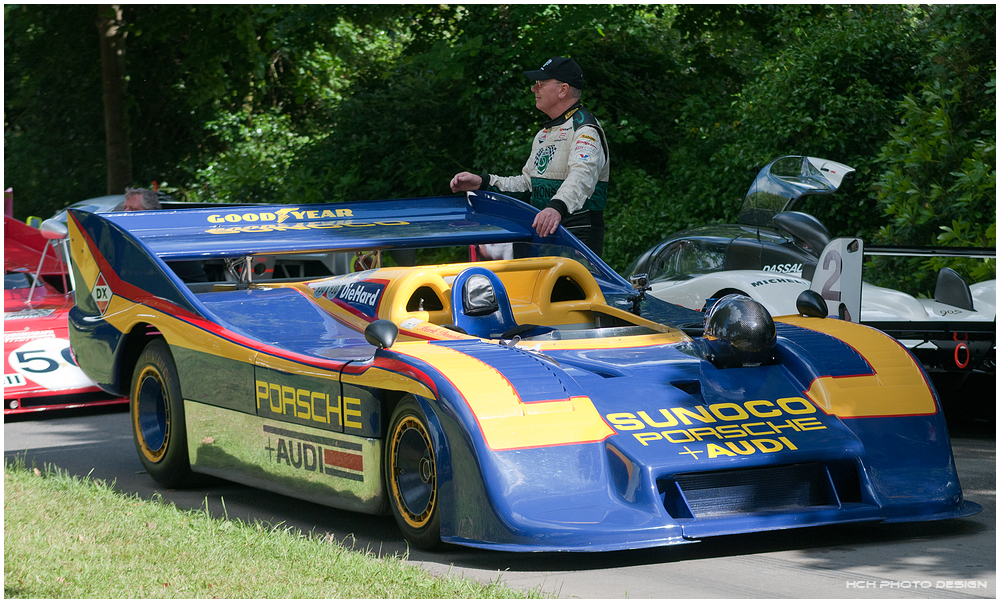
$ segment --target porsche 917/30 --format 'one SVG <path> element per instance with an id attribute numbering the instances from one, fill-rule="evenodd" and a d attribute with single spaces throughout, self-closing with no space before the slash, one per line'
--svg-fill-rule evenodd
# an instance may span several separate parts
<path id="1" fill-rule="evenodd" d="M 537 210 L 505 196 L 481 192 L 465 196 L 298 206 L 262 206 L 109 214 L 70 211 L 70 242 L 79 294 L 70 318 L 72 343 L 84 371 L 108 391 L 130 396 L 133 434 L 139 457 L 151 476 L 166 487 L 181 486 L 195 471 L 352 511 L 392 514 L 408 542 L 424 549 L 445 543 L 515 551 L 598 551 L 680 544 L 715 535 L 852 522 L 900 522 L 958 518 L 981 511 L 978 504 L 964 500 L 936 392 L 907 350 L 879 331 L 819 314 L 814 299 L 803 300 L 800 314 L 773 319 L 761 305 L 741 296 L 719 300 L 708 316 L 645 296 L 644 283 L 629 284 L 563 228 L 543 239 L 530 227 Z M 351 251 L 372 262 L 359 271 L 318 278 L 279 278 L 252 269 L 261 257 Z M 225 260 L 235 281 L 184 284 L 168 262 Z M 445 247 L 463 255 L 455 262 L 393 267 L 382 252 Z"/>

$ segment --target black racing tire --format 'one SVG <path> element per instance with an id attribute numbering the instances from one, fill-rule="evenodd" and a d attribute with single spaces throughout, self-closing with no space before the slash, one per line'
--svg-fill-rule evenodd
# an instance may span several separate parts
<path id="1" fill-rule="evenodd" d="M 392 416 L 385 449 L 385 472 L 387 489 L 392 513 L 406 540 L 418 549 L 429 550 L 439 548 L 441 544 L 439 502 L 436 457 L 423 412 L 413 396 L 408 395 L 401 400 Z"/>
<path id="2" fill-rule="evenodd" d="M 717 292 L 712 297 L 716 298 L 720 298 L 732 294 L 737 294 L 745 296 L 750 297 L 748 294 L 741 290 L 732 288 L 727 288 Z"/>
<path id="3" fill-rule="evenodd" d="M 167 343 L 162 339 L 153 339 L 142 351 L 137 361 L 133 374 L 130 391 L 130 415 L 134 442 L 142 464 L 151 477 L 165 487 L 172 488 L 187 485 L 192 475 L 188 456 L 184 409 L 177 370 Z"/>
<path id="4" fill-rule="evenodd" d="M 716 292 L 716 293 L 705 299 L 702 309 L 699 311 L 707 313 L 718 300 L 727 295 L 734 294 L 745 295 L 743 296 L 751 297 L 739 289 L 726 288 Z M 709 304 L 709 300 L 713 300 L 711 307 Z"/>

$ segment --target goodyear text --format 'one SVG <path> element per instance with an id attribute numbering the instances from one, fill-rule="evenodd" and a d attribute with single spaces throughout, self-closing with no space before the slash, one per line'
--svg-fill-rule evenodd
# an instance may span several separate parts
<path id="1" fill-rule="evenodd" d="M 322 211 L 316 210 L 308 210 L 282 209 L 275 212 L 245 213 L 215 214 L 209 215 L 207 219 L 211 223 L 262 222 L 283 222 L 290 216 L 300 220 L 317 220 L 333 218 L 353 217 L 352 209 L 343 208 L 335 210 L 327 209 Z"/>

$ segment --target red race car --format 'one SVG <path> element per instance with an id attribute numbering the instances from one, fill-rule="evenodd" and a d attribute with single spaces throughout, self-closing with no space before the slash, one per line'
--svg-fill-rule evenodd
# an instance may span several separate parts
<path id="1" fill-rule="evenodd" d="M 99 389 L 78 367 L 70 349 L 67 316 L 74 303 L 69 269 L 58 240 L 48 241 L 39 230 L 13 218 L 5 211 L 4 224 L 4 414 L 128 403 L 128 399 L 111 395 Z"/>

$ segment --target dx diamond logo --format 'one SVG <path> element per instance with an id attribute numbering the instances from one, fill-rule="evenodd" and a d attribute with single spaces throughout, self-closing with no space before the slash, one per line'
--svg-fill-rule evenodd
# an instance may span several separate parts
<path id="1" fill-rule="evenodd" d="M 102 315 L 104 314 L 111 300 L 113 294 L 111 289 L 107 284 L 103 274 L 99 274 L 97 281 L 93 289 L 91 294 L 99 309 Z"/>

